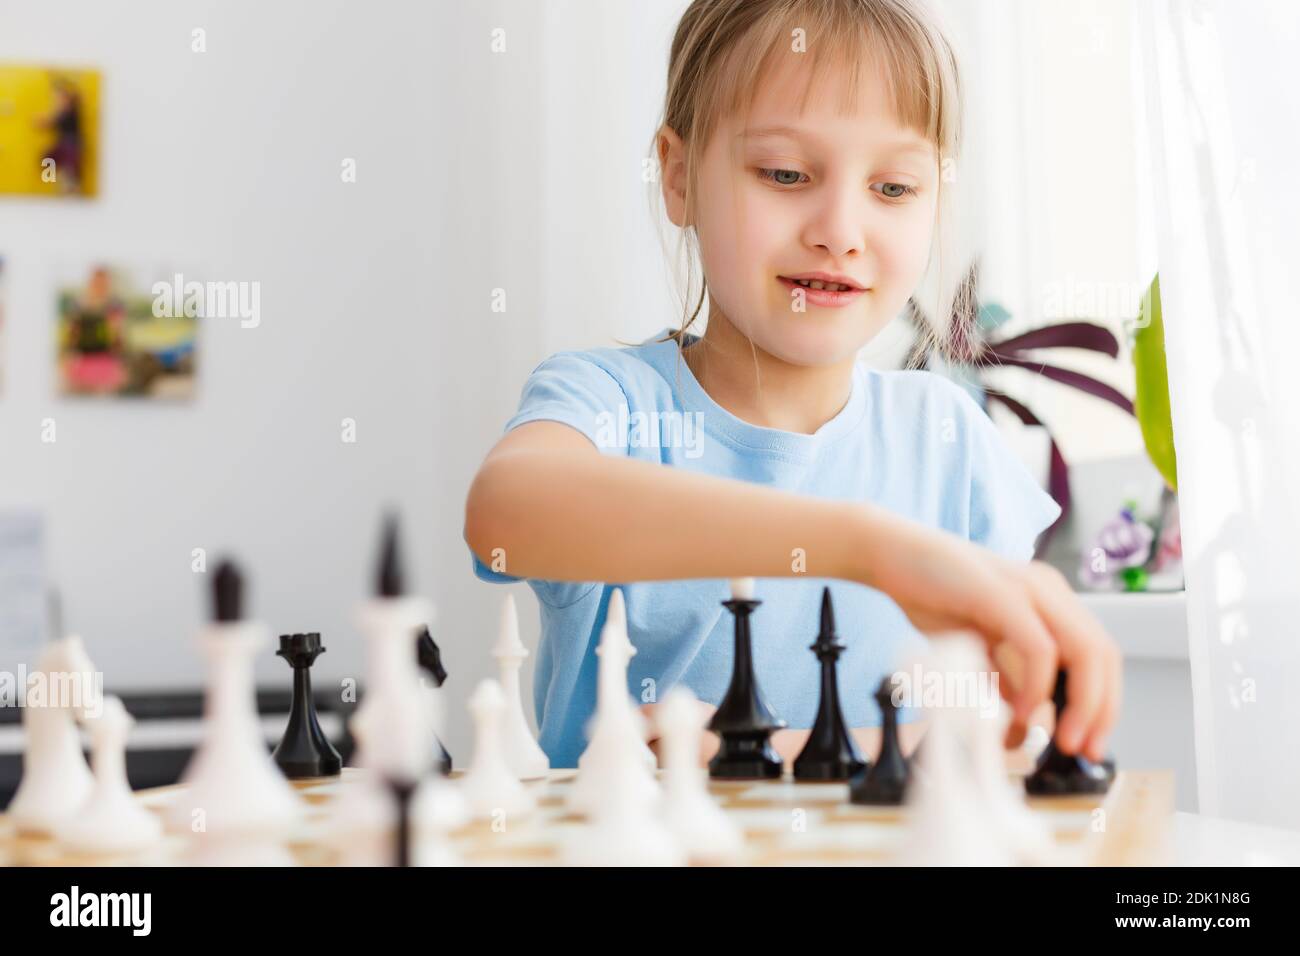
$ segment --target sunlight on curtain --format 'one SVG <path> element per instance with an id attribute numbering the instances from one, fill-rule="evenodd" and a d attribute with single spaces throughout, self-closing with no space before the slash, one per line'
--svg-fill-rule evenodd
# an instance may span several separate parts
<path id="1" fill-rule="evenodd" d="M 1300 656 L 1297 651 L 1300 592 L 1295 555 L 1300 525 L 1291 499 L 1300 455 L 1300 378 L 1296 366 L 1300 340 L 1292 278 L 1300 267 L 1300 193 L 1293 165 L 1300 154 L 1300 94 L 1293 40 L 1300 32 L 1300 7 L 1290 3 L 1160 2 L 1135 4 L 1141 38 L 1161 283 L 1176 444 L 1187 588 L 1200 808 L 1203 813 L 1300 829 L 1300 766 L 1295 747 L 1300 731 Z"/>

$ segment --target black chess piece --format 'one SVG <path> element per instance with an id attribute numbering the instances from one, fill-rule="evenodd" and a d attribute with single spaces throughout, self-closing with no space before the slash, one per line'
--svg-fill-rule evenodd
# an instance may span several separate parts
<path id="1" fill-rule="evenodd" d="M 385 778 L 385 784 L 394 798 L 397 805 L 397 823 L 395 837 L 395 847 L 394 866 L 404 868 L 413 866 L 413 829 L 411 823 L 411 808 L 413 795 L 418 786 L 415 782 L 396 778 Z"/>
<path id="2" fill-rule="evenodd" d="M 846 780 L 866 767 L 852 735 L 846 726 L 842 711 L 837 679 L 837 660 L 846 647 L 837 640 L 829 587 L 823 590 L 819 635 L 810 648 L 821 663 L 821 680 L 819 709 L 807 742 L 793 764 L 793 775 L 797 781 L 825 781 Z"/>
<path id="3" fill-rule="evenodd" d="M 893 699 L 891 677 L 886 677 L 881 682 L 874 696 L 882 715 L 880 752 L 875 762 L 850 780 L 850 802 L 854 804 L 877 806 L 896 806 L 902 804 L 911 778 L 911 766 L 903 755 L 899 744 L 897 714 L 897 706 Z"/>
<path id="4" fill-rule="evenodd" d="M 242 576 L 235 565 L 227 560 L 223 560 L 219 564 L 214 576 L 212 593 L 213 601 L 212 618 L 215 623 L 230 623 L 242 620 L 243 592 Z"/>
<path id="5" fill-rule="evenodd" d="M 1113 758 L 1108 757 L 1100 763 L 1094 763 L 1080 754 L 1066 755 L 1057 746 L 1054 732 L 1052 739 L 1039 757 L 1033 772 L 1024 779 L 1026 793 L 1036 796 L 1054 796 L 1080 794 L 1103 794 L 1108 791 L 1114 779 L 1116 771 Z M 1053 701 L 1058 727 L 1060 717 L 1066 706 L 1066 672 L 1062 669 L 1058 673 L 1053 695 Z"/>
<path id="6" fill-rule="evenodd" d="M 447 678 L 447 673 L 441 661 L 441 653 L 426 624 L 422 629 L 417 640 L 417 657 L 419 665 L 432 679 L 436 687 L 441 687 Z M 444 776 L 449 776 L 453 768 L 451 756 L 440 739 L 435 739 L 439 754 L 436 760 L 437 770 Z"/>
<path id="7" fill-rule="evenodd" d="M 709 776 L 716 779 L 754 779 L 777 778 L 783 774 L 783 761 L 770 744 L 770 733 L 785 726 L 785 722 L 776 717 L 764 700 L 754 672 L 749 615 L 763 602 L 753 599 L 733 598 L 721 603 L 733 614 L 735 623 L 733 672 L 728 690 L 707 727 L 721 738 L 719 750 L 709 763 Z"/>
<path id="8" fill-rule="evenodd" d="M 277 656 L 283 657 L 293 669 L 294 679 L 289 719 L 283 736 L 273 753 L 273 759 L 289 779 L 339 775 L 342 765 L 342 759 L 320 727 L 311 687 L 310 669 L 316 658 L 325 651 L 318 632 L 281 635 Z"/>
<path id="9" fill-rule="evenodd" d="M 909 755 L 905 758 L 908 764 L 909 768 L 917 766 L 919 761 L 923 760 L 922 755 L 924 744 L 924 736 L 922 739 Z"/>
<path id="10" fill-rule="evenodd" d="M 376 596 L 386 598 L 399 597 L 404 594 L 404 576 L 402 572 L 398 539 L 398 523 L 394 514 L 385 515 L 381 551 L 381 557 L 376 585 Z"/>

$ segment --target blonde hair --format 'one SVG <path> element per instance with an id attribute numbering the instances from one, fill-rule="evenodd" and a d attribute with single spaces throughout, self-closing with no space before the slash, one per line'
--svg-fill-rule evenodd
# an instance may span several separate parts
<path id="1" fill-rule="evenodd" d="M 811 75 L 800 100 L 800 110 L 805 109 L 810 91 L 827 68 L 841 62 L 849 67 L 848 97 L 839 105 L 851 108 L 859 90 L 859 79 L 866 66 L 881 63 L 888 87 L 886 93 L 901 124 L 918 131 L 934 145 L 941 172 L 957 159 L 961 143 L 961 94 L 956 55 L 936 12 L 923 0 L 694 0 L 679 22 L 671 47 L 664 112 L 660 127 L 667 125 L 682 139 L 686 153 L 685 217 L 692 222 L 698 199 L 698 170 L 709 139 L 723 116 L 748 113 L 761 78 L 794 50 L 795 29 L 802 30 L 811 64 Z M 679 231 L 676 254 L 679 262 L 686 242 L 686 284 L 681 327 L 662 340 L 676 339 L 679 344 L 703 307 L 707 286 L 694 227 Z M 936 324 L 942 314 L 942 232 L 938 229 L 940 251 L 934 315 Z M 923 335 L 937 345 L 939 332 L 923 320 L 917 323 Z M 699 271 L 699 297 L 691 312 L 696 267 Z M 925 314 L 910 300 L 914 318 Z M 940 225 L 939 203 L 936 207 L 936 226 Z M 964 310 L 953 301 L 954 314 Z"/>

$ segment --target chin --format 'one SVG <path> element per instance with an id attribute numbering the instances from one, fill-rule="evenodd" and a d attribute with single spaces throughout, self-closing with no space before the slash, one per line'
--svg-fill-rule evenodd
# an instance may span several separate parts
<path id="1" fill-rule="evenodd" d="M 775 319 L 765 331 L 762 341 L 756 339 L 756 344 L 778 359 L 793 365 L 819 367 L 837 364 L 855 356 L 871 337 L 861 322 L 848 322 L 811 309 L 807 313 L 795 314 L 788 313 Z"/>

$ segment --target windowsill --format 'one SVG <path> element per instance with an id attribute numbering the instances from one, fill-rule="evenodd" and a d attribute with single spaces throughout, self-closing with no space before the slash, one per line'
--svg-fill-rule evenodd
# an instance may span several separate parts
<path id="1" fill-rule="evenodd" d="M 1094 613 L 1120 648 L 1126 660 L 1188 661 L 1186 591 L 1170 592 L 1082 592 L 1078 595 L 1086 607 Z"/>

